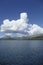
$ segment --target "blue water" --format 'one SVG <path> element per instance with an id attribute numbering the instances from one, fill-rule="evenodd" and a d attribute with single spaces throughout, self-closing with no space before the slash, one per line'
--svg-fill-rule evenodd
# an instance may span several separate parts
<path id="1" fill-rule="evenodd" d="M 43 65 L 43 40 L 0 40 L 0 65 Z"/>

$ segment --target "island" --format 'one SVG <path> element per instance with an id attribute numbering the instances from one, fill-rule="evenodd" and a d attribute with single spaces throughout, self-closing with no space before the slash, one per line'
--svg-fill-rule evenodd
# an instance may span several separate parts
<path id="1" fill-rule="evenodd" d="M 12 37 L 8 36 L 0 38 L 0 40 L 43 40 L 43 35 L 39 35 L 37 36 L 28 36 L 24 37 L 26 36 L 18 37 Z"/>

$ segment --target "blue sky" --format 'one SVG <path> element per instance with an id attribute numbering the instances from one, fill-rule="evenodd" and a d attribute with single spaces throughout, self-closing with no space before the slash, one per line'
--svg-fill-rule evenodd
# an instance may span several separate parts
<path id="1" fill-rule="evenodd" d="M 39 34 L 43 34 L 43 0 L 0 0 L 0 37 L 8 35 L 9 36 L 25 36 L 34 35 L 32 36 L 36 35 L 35 36 Z M 15 34 L 15 32 L 16 32 L 16 33 Z"/>
<path id="2" fill-rule="evenodd" d="M 28 14 L 29 19 L 29 23 L 30 23 L 34 24 L 32 23 L 40 25 L 42 28 L 43 26 L 43 0 L 0 0 L 0 26 L 1 24 L 2 23 L 4 19 L 10 19 L 8 20 L 18 19 L 20 15 L 20 13 L 25 12 L 29 13 Z"/>

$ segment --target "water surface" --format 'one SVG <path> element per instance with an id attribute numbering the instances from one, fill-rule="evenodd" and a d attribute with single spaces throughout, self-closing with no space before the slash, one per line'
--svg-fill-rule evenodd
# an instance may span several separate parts
<path id="1" fill-rule="evenodd" d="M 0 65 L 43 65 L 43 40 L 0 40 Z"/>

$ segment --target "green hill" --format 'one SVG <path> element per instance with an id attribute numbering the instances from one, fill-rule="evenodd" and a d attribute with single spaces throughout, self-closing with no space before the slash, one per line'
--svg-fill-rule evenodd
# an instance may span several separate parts
<path id="1" fill-rule="evenodd" d="M 0 39 L 1 40 L 43 40 L 43 35 L 36 35 L 38 36 L 33 36 L 23 37 L 25 36 L 21 37 L 12 37 L 8 36 L 1 38 Z"/>

